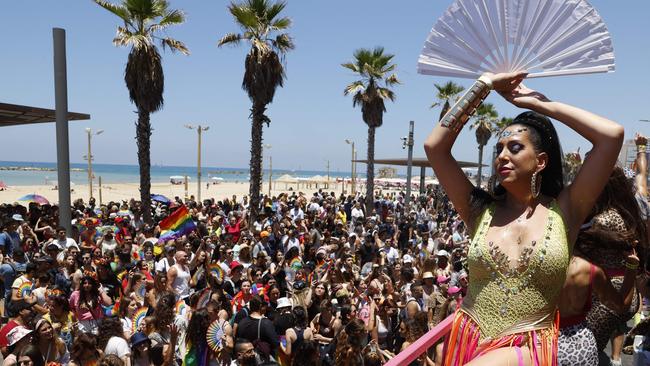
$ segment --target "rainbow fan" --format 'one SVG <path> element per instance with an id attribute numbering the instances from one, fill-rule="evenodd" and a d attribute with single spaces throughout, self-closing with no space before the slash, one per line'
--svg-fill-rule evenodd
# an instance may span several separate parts
<path id="1" fill-rule="evenodd" d="M 225 274 L 223 269 L 220 265 L 219 263 L 213 263 L 209 265 L 209 272 L 220 280 L 223 281 L 225 277 Z"/>
<path id="2" fill-rule="evenodd" d="M 196 304 L 196 308 L 199 309 L 204 308 L 210 300 L 212 292 L 209 288 L 203 289 L 199 296 Z"/>
<path id="3" fill-rule="evenodd" d="M 32 291 L 32 286 L 33 286 L 31 282 L 27 281 L 20 285 L 18 289 L 18 293 L 20 298 L 25 298 L 30 296 Z"/>
<path id="4" fill-rule="evenodd" d="M 219 319 L 211 323 L 207 330 L 206 334 L 206 338 L 208 346 L 215 352 L 219 352 L 222 347 L 222 339 L 224 335 L 224 330 L 219 324 Z"/>
<path id="5" fill-rule="evenodd" d="M 187 312 L 188 308 L 186 303 L 181 299 L 182 300 L 178 300 L 175 306 L 175 311 L 177 315 L 186 316 L 187 316 Z"/>
<path id="6" fill-rule="evenodd" d="M 140 307 L 134 314 L 132 317 L 132 329 L 133 333 L 137 332 L 142 324 L 143 324 L 143 321 L 146 316 L 148 311 L 148 307 Z"/>

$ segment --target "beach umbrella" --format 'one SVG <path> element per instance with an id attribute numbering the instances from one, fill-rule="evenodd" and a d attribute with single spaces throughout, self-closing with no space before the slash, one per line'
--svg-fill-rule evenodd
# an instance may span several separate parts
<path id="1" fill-rule="evenodd" d="M 23 196 L 18 199 L 19 202 L 34 202 L 42 205 L 45 204 L 49 204 L 49 201 L 44 197 L 40 195 L 36 194 L 28 194 L 24 196 Z"/>
<path id="2" fill-rule="evenodd" d="M 171 200 L 163 195 L 157 194 L 152 194 L 151 197 L 152 200 L 166 204 L 172 203 L 171 202 Z"/>

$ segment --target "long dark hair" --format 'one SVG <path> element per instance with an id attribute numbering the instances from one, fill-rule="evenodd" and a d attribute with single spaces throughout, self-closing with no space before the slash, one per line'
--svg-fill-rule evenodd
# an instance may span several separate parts
<path id="1" fill-rule="evenodd" d="M 595 217 L 608 210 L 615 210 L 622 218 L 626 226 L 625 231 L 616 231 L 609 228 L 603 228 L 598 225 L 591 225 L 580 231 L 576 244 L 578 250 L 584 253 L 589 253 L 589 248 L 619 248 L 623 250 L 631 250 L 633 240 L 638 240 L 639 244 L 637 250 L 641 265 L 644 266 L 648 250 L 647 245 L 647 232 L 645 222 L 641 216 L 640 210 L 635 195 L 635 190 L 633 182 L 625 176 L 623 169 L 615 167 L 586 221 L 590 222 Z"/>
<path id="2" fill-rule="evenodd" d="M 17 357 L 17 362 L 21 357 L 25 356 L 29 357 L 32 362 L 33 366 L 44 366 L 45 362 L 44 358 L 40 350 L 37 346 L 33 345 L 28 345 L 20 351 Z"/>
<path id="3" fill-rule="evenodd" d="M 210 325 L 210 319 L 207 310 L 204 308 L 197 311 L 193 312 L 187 328 L 186 336 L 186 340 L 191 341 L 192 345 L 198 347 L 202 344 L 206 344 L 206 334 L 207 330 Z"/>
<path id="4" fill-rule="evenodd" d="M 89 276 L 84 276 L 80 282 L 79 291 L 79 299 L 80 303 L 85 303 L 89 305 L 91 312 L 99 303 L 99 295 L 100 297 L 99 289 L 99 285 L 97 281 L 93 277 Z M 91 290 L 88 292 L 85 290 L 83 285 L 86 281 L 92 285 Z"/>
<path id="5" fill-rule="evenodd" d="M 536 153 L 546 153 L 548 157 L 547 166 L 540 172 L 541 184 L 540 193 L 550 197 L 557 198 L 564 187 L 563 176 L 562 151 L 557 133 L 550 119 L 544 115 L 531 111 L 527 111 L 520 114 L 507 125 L 504 129 L 514 125 L 519 125 L 528 127 L 529 137 Z M 501 185 L 497 185 L 494 189 L 494 196 L 480 188 L 474 188 L 471 194 L 470 201 L 471 215 L 475 218 L 479 216 L 485 207 L 494 201 L 494 197 L 505 194 L 505 190 Z"/>

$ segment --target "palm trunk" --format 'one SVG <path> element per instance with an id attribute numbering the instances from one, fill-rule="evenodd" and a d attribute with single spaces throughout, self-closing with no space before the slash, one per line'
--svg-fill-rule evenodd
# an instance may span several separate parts
<path id="1" fill-rule="evenodd" d="M 151 200 L 150 191 L 151 187 L 150 168 L 150 138 L 151 134 L 150 117 L 150 112 L 139 108 L 138 113 L 138 119 L 136 127 L 136 136 L 138 151 L 138 159 L 140 171 L 140 193 L 142 217 L 144 222 L 152 226 L 153 223 L 151 212 Z"/>
<path id="2" fill-rule="evenodd" d="M 477 188 L 479 188 L 481 187 L 482 175 L 482 169 L 483 149 L 484 145 L 479 145 L 478 150 L 479 148 L 479 157 L 478 164 L 479 162 L 478 169 L 477 184 Z"/>
<path id="3" fill-rule="evenodd" d="M 262 146 L 263 124 L 265 118 L 264 114 L 266 107 L 262 104 L 254 102 L 252 110 L 251 148 L 250 169 L 250 176 L 249 197 L 250 195 L 249 221 L 252 225 L 257 219 L 259 209 L 262 172 Z"/>
<path id="4" fill-rule="evenodd" d="M 370 216 L 374 206 L 374 156 L 375 134 L 375 127 L 369 127 L 368 131 L 367 158 L 367 170 L 366 193 L 366 216 Z"/>

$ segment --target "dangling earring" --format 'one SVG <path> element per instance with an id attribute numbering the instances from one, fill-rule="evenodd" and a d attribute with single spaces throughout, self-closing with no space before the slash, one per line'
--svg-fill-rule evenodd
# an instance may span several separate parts
<path id="1" fill-rule="evenodd" d="M 533 198 L 537 198 L 539 196 L 541 189 L 541 174 L 539 177 L 539 183 L 537 180 L 538 176 L 538 172 L 537 171 L 532 175 L 531 182 L 531 193 L 533 197 Z"/>
<path id="2" fill-rule="evenodd" d="M 489 179 L 487 185 L 487 187 L 488 193 L 492 196 L 496 195 L 495 194 L 496 182 L 496 174 L 493 174 Z"/>

